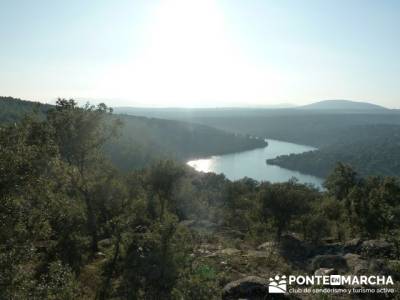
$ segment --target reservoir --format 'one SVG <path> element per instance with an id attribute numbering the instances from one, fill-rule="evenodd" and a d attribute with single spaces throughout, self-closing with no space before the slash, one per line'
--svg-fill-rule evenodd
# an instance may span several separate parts
<path id="1" fill-rule="evenodd" d="M 268 139 L 268 146 L 252 150 L 218 156 L 213 156 L 209 158 L 193 160 L 186 163 L 198 171 L 205 172 L 213 172 L 219 174 L 223 173 L 229 180 L 237 180 L 246 177 L 252 178 L 259 181 L 279 182 L 283 182 L 287 181 L 293 177 L 297 178 L 302 183 L 310 183 L 320 188 L 322 187 L 323 179 L 310 175 L 300 173 L 300 172 L 287 169 L 274 165 L 270 165 L 266 163 L 266 159 L 270 159 L 282 155 L 297 154 L 317 149 L 309 146 Z"/>

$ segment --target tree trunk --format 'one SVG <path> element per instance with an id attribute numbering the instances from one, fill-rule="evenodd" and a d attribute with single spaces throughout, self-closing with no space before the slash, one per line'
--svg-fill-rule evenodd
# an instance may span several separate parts
<path id="1" fill-rule="evenodd" d="M 91 199 L 88 193 L 85 193 L 86 210 L 87 218 L 87 223 L 89 232 L 91 236 L 91 250 L 93 256 L 97 251 L 98 253 L 98 244 L 97 227 L 97 223 L 95 214 Z"/>
<path id="2" fill-rule="evenodd" d="M 108 268 L 107 272 L 107 276 L 101 292 L 100 293 L 98 299 L 100 300 L 104 300 L 108 298 L 109 290 L 111 282 L 112 277 L 114 272 L 119 255 L 120 251 L 120 246 L 121 236 L 119 233 L 118 236 L 114 247 L 115 247 L 114 255 L 112 260 Z"/>

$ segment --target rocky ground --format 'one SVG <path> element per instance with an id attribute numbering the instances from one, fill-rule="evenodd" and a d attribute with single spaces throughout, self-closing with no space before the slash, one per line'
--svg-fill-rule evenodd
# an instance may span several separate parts
<path id="1" fill-rule="evenodd" d="M 279 243 L 271 241 L 256 246 L 245 242 L 237 233 L 224 231 L 220 228 L 215 227 L 211 224 L 196 227 L 196 223 L 186 222 L 185 226 L 202 233 L 201 241 L 192 255 L 196 257 L 197 262 L 211 266 L 217 273 L 217 279 L 223 288 L 222 299 L 306 299 L 335 299 L 339 298 L 356 299 L 358 296 L 336 295 L 332 298 L 319 296 L 286 294 L 286 295 L 268 294 L 268 279 L 278 274 L 283 275 L 330 275 L 334 274 L 347 275 L 391 275 L 395 283 L 400 279 L 400 260 L 398 260 L 398 251 L 394 245 L 384 240 L 366 240 L 356 239 L 343 242 L 327 241 L 317 246 L 305 242 L 294 235 L 284 235 Z M 390 293 L 378 295 L 364 295 L 362 299 L 396 298 L 397 294 Z"/>

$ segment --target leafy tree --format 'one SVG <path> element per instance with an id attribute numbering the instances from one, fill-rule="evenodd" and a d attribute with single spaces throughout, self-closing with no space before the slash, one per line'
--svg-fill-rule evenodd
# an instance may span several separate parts
<path id="1" fill-rule="evenodd" d="M 91 236 L 91 249 L 94 254 L 98 249 L 98 229 L 95 204 L 92 191 L 99 180 L 100 172 L 93 172 L 98 168 L 103 166 L 104 161 L 102 153 L 102 148 L 106 141 L 114 137 L 120 124 L 117 119 L 111 124 L 105 118 L 113 112 L 104 103 L 97 106 L 87 104 L 83 108 L 79 107 L 74 100 L 58 99 L 54 110 L 49 111 L 48 116 L 48 121 L 54 132 L 54 137 L 59 149 L 62 158 L 77 170 L 70 173 L 73 186 L 84 201 L 86 206 L 87 222 L 87 227 Z"/>
<path id="2" fill-rule="evenodd" d="M 373 238 L 383 234 L 388 234 L 390 230 L 398 229 L 399 203 L 397 200 L 398 196 L 397 191 L 400 185 L 394 181 L 388 179 L 382 180 L 382 178 L 376 177 L 369 177 L 363 184 L 353 187 L 348 196 L 348 200 L 350 204 L 350 220 L 355 226 L 355 228 L 361 235 Z"/>
<path id="3" fill-rule="evenodd" d="M 327 221 L 325 217 L 320 213 L 316 211 L 312 211 L 300 217 L 302 220 L 303 235 L 305 239 L 317 245 L 321 243 L 322 238 L 326 237 L 329 232 L 329 226 Z"/>
<path id="4" fill-rule="evenodd" d="M 346 214 L 343 202 L 339 201 L 333 197 L 327 197 L 322 200 L 321 204 L 321 208 L 322 214 L 325 218 L 334 224 L 334 228 L 333 228 L 336 232 L 336 237 L 340 240 L 344 240 L 344 226 L 348 225 L 343 223 L 348 220 L 345 219 Z"/>
<path id="5" fill-rule="evenodd" d="M 278 242 L 283 232 L 289 228 L 295 218 L 307 212 L 310 208 L 309 204 L 312 199 L 315 198 L 315 191 L 303 185 L 299 184 L 294 180 L 285 183 L 265 184 L 261 187 L 261 194 L 260 194 L 262 205 L 262 213 L 264 220 L 271 222 L 276 231 L 276 237 Z"/>
<path id="6" fill-rule="evenodd" d="M 159 214 L 160 221 L 162 221 L 166 212 L 167 208 L 171 209 L 176 212 L 176 203 L 173 203 L 173 193 L 176 186 L 177 182 L 183 175 L 183 169 L 170 160 L 166 161 L 161 161 L 153 166 L 150 170 L 148 176 L 148 181 L 149 187 L 152 192 L 152 197 L 158 199 L 160 211 Z"/>
<path id="7" fill-rule="evenodd" d="M 45 273 L 49 263 L 59 258 L 74 266 L 79 265 L 82 248 L 78 249 L 75 253 L 71 250 L 74 246 L 72 237 L 78 238 L 79 225 L 80 207 L 75 205 L 66 192 L 66 167 L 59 158 L 57 147 L 53 141 L 51 130 L 45 122 L 27 117 L 19 124 L 1 128 L 0 133 L 0 184 L 1 188 L 0 217 L 0 261 L 2 272 L 0 279 L 2 287 L 1 294 L 5 298 L 29 298 L 36 284 L 36 278 Z"/>
<path id="8" fill-rule="evenodd" d="M 350 166 L 339 162 L 331 174 L 329 175 L 324 184 L 325 188 L 328 190 L 329 194 L 335 197 L 339 200 L 343 200 L 347 196 L 353 186 L 354 187 L 358 181 L 357 174 Z"/>
<path id="9" fill-rule="evenodd" d="M 163 222 L 156 222 L 151 225 L 146 232 L 140 234 L 136 234 L 136 237 L 128 247 L 126 256 L 124 260 L 123 284 L 121 288 L 124 296 L 129 299 L 136 299 L 144 296 L 153 299 L 170 299 L 172 291 L 179 277 L 180 268 L 185 265 L 188 254 L 187 246 L 191 244 L 187 242 L 187 234 L 178 229 L 176 222 L 172 216 L 165 216 Z"/>
<path id="10" fill-rule="evenodd" d="M 78 298 L 80 294 L 80 290 L 79 285 L 72 270 L 66 266 L 63 266 L 61 262 L 57 261 L 51 263 L 47 274 L 43 274 L 40 279 L 37 286 L 35 288 L 33 297 L 38 299 L 55 300 L 70 300 Z"/>

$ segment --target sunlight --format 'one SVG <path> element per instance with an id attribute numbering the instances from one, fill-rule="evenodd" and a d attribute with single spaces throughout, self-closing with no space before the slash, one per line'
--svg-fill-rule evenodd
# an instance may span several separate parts
<path id="1" fill-rule="evenodd" d="M 133 101 L 148 105 L 167 106 L 188 106 L 188 100 L 191 106 L 213 105 L 216 100 L 219 104 L 228 103 L 236 103 L 266 96 L 265 91 L 268 83 L 271 95 L 273 88 L 277 86 L 276 79 L 262 71 L 256 64 L 251 64 L 230 37 L 226 25 L 222 11 L 215 1 L 211 0 L 196 1 L 180 0 L 168 0 L 161 2 L 150 17 L 150 24 L 145 35 L 144 47 L 134 60 L 127 64 L 118 67 L 111 72 L 102 86 L 109 88 L 106 94 L 112 97 L 125 98 L 129 97 Z"/>
<path id="2" fill-rule="evenodd" d="M 202 159 L 194 160 L 187 162 L 187 166 L 188 165 L 193 168 L 197 171 L 201 172 L 205 172 L 205 173 L 214 171 L 213 166 L 213 158 L 208 158 L 210 159 Z"/>

